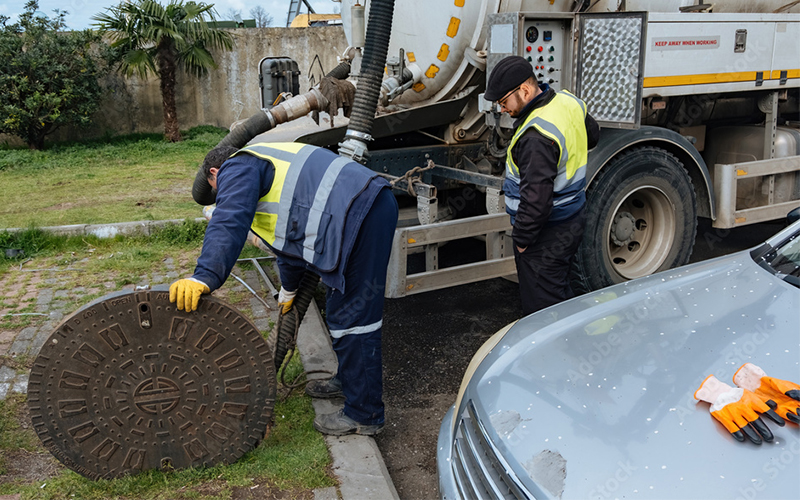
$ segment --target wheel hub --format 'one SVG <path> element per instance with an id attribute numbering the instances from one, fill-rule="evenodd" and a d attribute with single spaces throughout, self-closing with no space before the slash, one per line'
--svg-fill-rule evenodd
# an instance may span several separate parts
<path id="1" fill-rule="evenodd" d="M 616 215 L 612 224 L 611 233 L 611 238 L 614 244 L 619 247 L 625 246 L 632 241 L 636 226 L 636 219 L 630 212 L 621 212 Z"/>

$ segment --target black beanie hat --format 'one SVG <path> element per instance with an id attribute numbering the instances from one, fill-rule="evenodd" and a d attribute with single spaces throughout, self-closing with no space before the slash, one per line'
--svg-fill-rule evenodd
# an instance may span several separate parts
<path id="1" fill-rule="evenodd" d="M 518 56 L 510 56 L 503 59 L 495 66 L 490 75 L 484 95 L 484 99 L 491 101 L 497 101 L 530 78 L 534 76 L 533 69 L 530 63 L 522 57 Z"/>

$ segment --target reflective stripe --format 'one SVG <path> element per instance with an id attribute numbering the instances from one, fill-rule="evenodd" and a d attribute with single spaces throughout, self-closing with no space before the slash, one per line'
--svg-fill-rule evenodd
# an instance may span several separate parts
<path id="1" fill-rule="evenodd" d="M 565 167 L 569 157 L 566 140 L 564 136 L 558 128 L 553 124 L 543 119 L 537 117 L 530 121 L 530 126 L 534 126 L 545 135 L 558 142 L 560 151 L 560 156 L 557 170 L 562 171 Z"/>
<path id="2" fill-rule="evenodd" d="M 519 207 L 520 201 L 520 199 L 512 198 L 511 198 L 507 196 L 505 198 L 505 204 L 507 208 L 515 213 L 517 212 Z"/>
<path id="3" fill-rule="evenodd" d="M 271 202 L 259 201 L 257 205 L 257 212 L 276 214 L 278 213 L 279 206 L 279 202 Z"/>
<path id="4" fill-rule="evenodd" d="M 559 206 L 569 202 L 573 200 L 580 195 L 580 192 L 577 192 L 573 195 L 568 197 L 560 198 L 559 199 L 554 201 L 553 206 Z"/>
<path id="5" fill-rule="evenodd" d="M 345 329 L 337 330 L 330 330 L 330 333 L 333 338 L 340 338 L 346 335 L 359 334 L 364 334 L 374 332 L 382 327 L 382 320 L 377 322 L 370 325 L 353 327 Z"/>
<path id="6" fill-rule="evenodd" d="M 319 231 L 321 221 L 321 217 L 330 197 L 333 186 L 341 171 L 351 160 L 344 157 L 339 157 L 333 161 L 325 172 L 316 192 L 305 229 L 305 237 L 303 245 L 303 257 L 308 262 L 314 262 L 315 247 Z"/>
<path id="7" fill-rule="evenodd" d="M 277 248 L 283 248 L 287 231 L 288 223 L 292 206 L 292 201 L 297 183 L 301 172 L 305 166 L 309 157 L 315 152 L 317 148 L 310 146 L 303 146 L 294 157 L 291 168 L 288 169 L 282 188 L 279 204 L 279 208 L 277 221 L 275 229 L 275 241 L 273 246 Z"/>
<path id="8" fill-rule="evenodd" d="M 276 143 L 272 144 L 264 143 L 258 143 L 242 148 L 263 159 L 269 159 L 273 158 L 291 163 L 296 157 L 297 151 L 291 151 L 290 146 L 296 146 L 296 143 Z M 288 149 L 280 149 L 273 147 L 277 145 L 286 145 Z M 305 145 L 299 145 L 301 146 L 298 150 L 300 152 Z"/>
<path id="9" fill-rule="evenodd" d="M 559 192 L 564 190 L 568 187 L 584 179 L 585 179 L 586 172 L 585 165 L 581 165 L 571 178 L 569 177 L 569 172 L 566 168 L 559 171 L 554 183 L 554 191 Z"/>

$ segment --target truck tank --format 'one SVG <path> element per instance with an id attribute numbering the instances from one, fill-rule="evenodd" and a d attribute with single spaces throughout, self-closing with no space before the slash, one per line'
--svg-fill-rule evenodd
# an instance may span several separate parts
<path id="1" fill-rule="evenodd" d="M 368 144 L 367 166 L 392 180 L 402 208 L 390 267 L 387 296 L 396 297 L 511 274 L 515 271 L 502 192 L 504 159 L 513 122 L 479 98 L 494 59 L 525 48 L 520 30 L 518 45 L 510 34 L 512 49 L 492 51 L 488 35 L 497 24 L 523 26 L 533 21 L 572 29 L 592 16 L 573 16 L 589 12 L 596 19 L 643 19 L 649 28 L 641 39 L 641 59 L 633 64 L 622 56 L 602 53 L 618 34 L 595 29 L 603 38 L 586 45 L 606 63 L 625 61 L 627 71 L 637 70 L 641 80 L 619 79 L 636 84 L 613 92 L 613 102 L 630 111 L 630 124 L 605 120 L 600 144 L 590 152 L 587 168 L 587 209 L 593 214 L 577 258 L 577 289 L 588 290 L 686 264 L 694 244 L 698 217 L 710 218 L 718 229 L 777 218 L 798 204 L 769 194 L 769 206 L 716 208 L 724 192 L 735 189 L 735 179 L 720 186 L 701 155 L 707 131 L 711 143 L 720 143 L 713 129 L 721 125 L 759 126 L 765 133 L 798 119 L 798 68 L 794 41 L 800 25 L 800 2 L 784 0 L 754 1 L 725 0 L 699 5 L 697 0 L 439 0 L 435 2 L 395 0 L 383 93 Z M 568 55 L 547 70 L 573 76 L 557 82 L 586 100 L 594 117 L 602 116 L 604 85 L 580 88 L 586 80 L 570 67 L 573 62 L 581 72 L 593 65 L 580 63 L 580 44 L 591 37 L 578 29 L 549 48 Z M 304 117 L 269 131 L 256 140 L 302 142 L 335 149 L 345 136 L 347 119 L 337 117 L 335 128 Z M 351 80 L 357 84 L 364 34 L 364 19 L 369 19 L 369 0 L 341 0 L 342 23 L 350 46 L 342 57 L 352 62 Z M 669 38 L 706 30 L 726 43 L 718 58 L 705 53 L 649 50 L 653 37 Z M 439 269 L 438 247 L 462 237 L 485 241 L 485 261 Z M 767 140 L 758 176 L 789 167 L 776 146 L 767 152 Z M 417 252 L 425 253 L 424 272 L 411 271 L 408 257 Z M 770 57 L 758 57 L 760 46 L 769 48 Z M 749 37 L 749 45 L 739 42 L 739 31 Z M 800 176 L 793 168 L 792 193 Z M 599 67 L 617 71 L 620 67 L 603 63 Z M 733 64 L 744 61 L 746 72 Z"/>
<path id="2" fill-rule="evenodd" d="M 423 73 L 422 80 L 392 103 L 403 105 L 420 105 L 449 99 L 464 89 L 483 68 L 479 52 L 485 49 L 487 34 L 484 28 L 488 14 L 508 12 L 564 13 L 578 10 L 596 13 L 625 11 L 678 12 L 682 9 L 697 8 L 697 0 L 601 0 L 597 1 L 549 0 L 448 0 L 430 3 L 413 0 L 396 0 L 388 57 L 398 56 L 403 48 L 407 62 L 416 64 Z M 718 0 L 713 3 L 713 13 L 771 13 L 775 12 L 800 13 L 800 4 L 783 0 L 748 1 L 744 0 Z M 353 46 L 352 7 L 365 4 L 365 18 L 369 19 L 369 0 L 342 0 L 341 15 L 348 43 Z"/>

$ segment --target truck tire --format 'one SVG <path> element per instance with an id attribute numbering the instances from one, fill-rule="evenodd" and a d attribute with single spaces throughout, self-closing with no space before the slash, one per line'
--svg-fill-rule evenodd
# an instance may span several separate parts
<path id="1" fill-rule="evenodd" d="M 573 287 L 576 292 L 582 293 L 686 264 L 691 256 L 697 230 L 697 212 L 695 192 L 690 178 L 682 163 L 674 155 L 658 147 L 646 146 L 625 151 L 603 168 L 587 191 L 586 229 L 573 266 Z"/>

